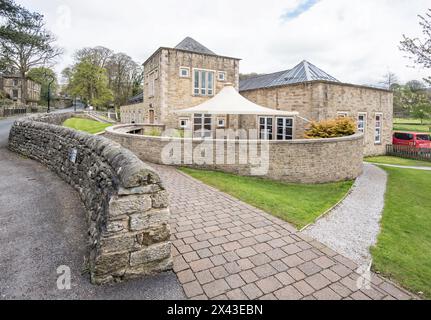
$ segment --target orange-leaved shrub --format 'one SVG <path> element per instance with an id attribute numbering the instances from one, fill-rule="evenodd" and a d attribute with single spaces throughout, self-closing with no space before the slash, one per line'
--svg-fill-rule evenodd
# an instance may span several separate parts
<path id="1" fill-rule="evenodd" d="M 309 128 L 305 134 L 305 138 L 309 139 L 328 138 L 333 138 L 353 135 L 356 133 L 357 127 L 356 122 L 351 118 L 342 118 L 340 117 L 335 119 L 325 120 L 317 122 L 312 122 Z"/>

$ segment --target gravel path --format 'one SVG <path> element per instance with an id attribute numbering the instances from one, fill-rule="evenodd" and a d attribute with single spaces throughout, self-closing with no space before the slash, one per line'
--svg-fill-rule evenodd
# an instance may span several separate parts
<path id="1" fill-rule="evenodd" d="M 360 265 L 370 264 L 372 258 L 368 249 L 375 244 L 380 230 L 380 221 L 384 205 L 384 197 L 386 189 L 387 175 L 385 171 L 371 164 L 364 164 L 364 174 L 357 179 L 350 195 L 337 207 L 330 213 L 321 219 L 315 224 L 307 228 L 304 233 L 320 241 L 336 251 L 348 257 Z"/>

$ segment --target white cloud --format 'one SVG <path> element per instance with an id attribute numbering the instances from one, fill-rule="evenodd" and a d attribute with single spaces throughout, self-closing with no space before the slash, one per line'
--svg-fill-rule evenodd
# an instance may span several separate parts
<path id="1" fill-rule="evenodd" d="M 362 84 L 378 82 L 384 73 L 390 70 L 398 74 L 402 81 L 429 76 L 429 71 L 407 68 L 409 62 L 397 48 L 403 33 L 414 36 L 421 35 L 417 15 L 425 13 L 430 0 L 321 0 L 296 18 L 286 21 L 281 18 L 288 10 L 295 10 L 304 0 L 268 0 L 264 1 L 236 0 L 219 0 L 210 2 L 187 0 L 178 1 L 174 0 L 147 1 L 127 0 L 118 1 L 88 0 L 56 0 L 48 1 L 18 0 L 24 6 L 45 14 L 49 28 L 59 37 L 59 45 L 66 49 L 66 53 L 59 65 L 58 71 L 72 62 L 72 53 L 80 47 L 102 45 L 128 54 L 141 63 L 160 46 L 174 46 L 187 36 L 191 36 L 217 53 L 242 58 L 241 72 L 272 72 L 290 68 L 302 60 L 307 59 L 342 81 Z"/>

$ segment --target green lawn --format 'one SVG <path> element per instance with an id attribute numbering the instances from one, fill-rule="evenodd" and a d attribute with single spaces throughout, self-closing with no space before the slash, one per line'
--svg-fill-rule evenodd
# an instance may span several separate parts
<path id="1" fill-rule="evenodd" d="M 424 121 L 423 125 L 419 119 L 403 119 L 397 118 L 395 119 L 394 120 L 394 131 L 398 131 L 419 132 L 431 132 L 431 122 L 428 120 L 424 120 Z"/>
<path id="2" fill-rule="evenodd" d="M 414 124 L 419 125 L 421 124 L 421 120 L 420 119 L 406 118 L 394 118 L 394 123 L 397 124 Z M 431 120 L 426 120 L 426 119 L 422 122 L 425 124 L 430 124 L 431 126 Z"/>
<path id="3" fill-rule="evenodd" d="M 414 160 L 410 159 L 406 159 L 392 156 L 380 156 L 376 157 L 369 157 L 365 158 L 365 161 L 368 162 L 383 164 L 407 166 L 431 167 L 431 162 Z"/>
<path id="4" fill-rule="evenodd" d="M 389 173 L 389 179 L 384 212 L 382 220 L 382 231 L 378 239 L 378 244 L 371 250 L 374 261 L 374 269 L 379 271 L 384 275 L 395 280 L 402 285 L 413 292 L 423 292 L 426 298 L 431 299 L 431 177 L 431 172 L 406 169 L 383 167 Z"/>
<path id="5" fill-rule="evenodd" d="M 183 168 L 182 171 L 203 182 L 235 197 L 245 202 L 293 224 L 300 229 L 313 222 L 318 217 L 333 206 L 343 198 L 351 188 L 353 181 L 316 185 L 309 185 L 291 184 L 251 177 L 243 177 L 231 174 L 211 171 L 206 171 Z"/>
<path id="6" fill-rule="evenodd" d="M 112 124 L 109 124 L 96 121 L 87 119 L 77 118 L 70 118 L 63 123 L 63 126 L 82 131 L 92 134 L 103 132 L 106 128 L 112 126 Z"/>

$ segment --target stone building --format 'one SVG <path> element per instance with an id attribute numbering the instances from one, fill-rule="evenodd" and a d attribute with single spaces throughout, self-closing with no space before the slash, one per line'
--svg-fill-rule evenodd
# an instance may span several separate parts
<path id="1" fill-rule="evenodd" d="M 241 120 L 241 127 L 255 128 L 259 125 L 260 130 L 266 130 L 269 126 L 275 139 L 279 139 L 278 132 L 286 126 L 285 122 L 291 125 L 292 133 L 291 139 L 298 139 L 302 138 L 309 121 L 317 121 L 339 117 L 351 117 L 358 123 L 358 131 L 364 132 L 365 155 L 386 154 L 385 145 L 392 143 L 393 103 L 393 95 L 391 91 L 369 87 L 342 83 L 322 70 L 304 60 L 292 69 L 271 74 L 257 76 L 240 82 L 240 93 L 249 100 L 264 106 L 279 110 L 299 112 L 300 116 L 289 120 L 272 117 L 259 117 L 243 116 Z"/>
<path id="2" fill-rule="evenodd" d="M 385 145 L 391 143 L 393 110 L 393 96 L 391 91 L 369 87 L 343 83 L 307 61 L 303 61 L 292 69 L 275 73 L 255 76 L 239 82 L 239 63 L 240 59 L 218 55 L 191 38 L 186 38 L 174 48 L 160 47 L 144 64 L 145 71 L 143 102 L 121 108 L 121 118 L 123 123 L 136 123 L 164 125 L 168 129 L 191 129 L 195 131 L 206 129 L 213 131 L 218 128 L 249 129 L 259 129 L 261 139 L 280 140 L 303 139 L 305 131 L 310 122 L 339 117 L 350 117 L 358 122 L 358 130 L 365 133 L 365 155 L 385 154 Z M 299 116 L 288 117 L 272 116 L 233 116 L 226 122 L 226 116 L 213 116 L 198 114 L 193 116 L 178 113 L 179 110 L 196 106 L 215 96 L 227 83 L 231 83 L 246 98 L 259 105 L 278 110 L 299 112 Z"/>
<path id="3" fill-rule="evenodd" d="M 191 38 L 186 38 L 174 48 L 160 47 L 144 64 L 144 95 L 143 102 L 138 106 L 125 106 L 121 108 L 121 118 L 124 123 L 130 122 L 152 124 L 164 124 L 167 128 L 184 129 L 191 128 L 192 120 L 189 115 L 175 114 L 173 111 L 197 105 L 211 98 L 222 89 L 225 83 L 229 82 L 234 83 L 236 89 L 239 88 L 239 59 L 218 55 Z M 219 119 L 221 125 L 224 119 Z M 200 121 L 205 122 L 204 117 Z"/>
<path id="4" fill-rule="evenodd" d="M 0 75 L 0 89 L 8 95 L 10 99 L 16 101 L 20 103 L 24 103 L 24 97 L 22 93 L 22 88 L 23 80 L 21 76 L 17 75 Z M 40 100 L 41 90 L 41 85 L 31 80 L 27 79 L 27 94 L 26 98 L 28 106 L 37 106 Z"/>

